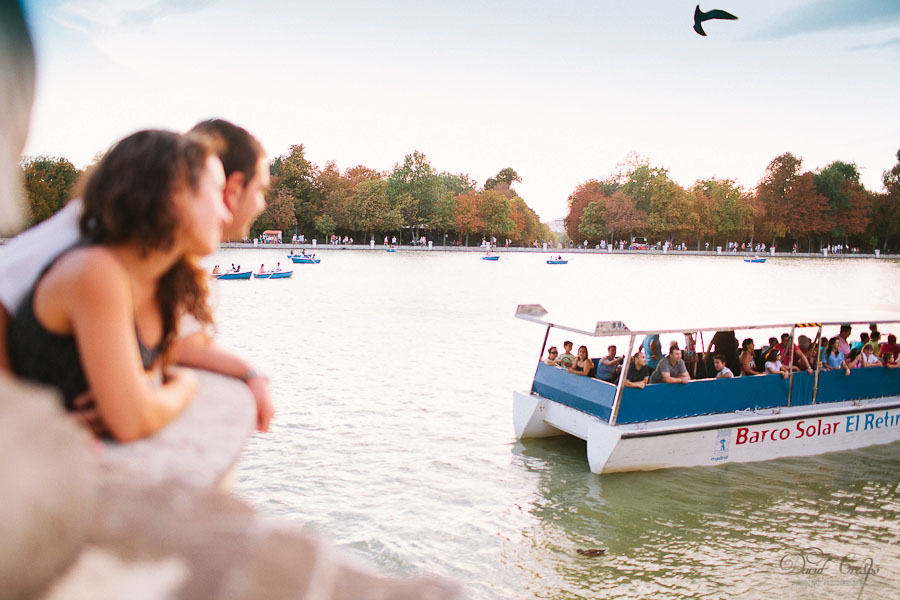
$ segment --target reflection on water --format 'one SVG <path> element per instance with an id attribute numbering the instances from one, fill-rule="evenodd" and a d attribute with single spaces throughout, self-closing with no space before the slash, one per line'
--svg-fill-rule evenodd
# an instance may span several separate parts
<path id="1" fill-rule="evenodd" d="M 590 255 L 574 257 L 566 267 L 547 266 L 539 254 L 504 255 L 494 264 L 476 254 L 322 251 L 320 265 L 295 265 L 292 280 L 214 282 L 222 343 L 237 349 L 270 375 L 278 412 L 271 433 L 253 437 L 242 462 L 237 492 L 265 513 L 315 527 L 336 544 L 394 574 L 437 573 L 461 579 L 470 598 L 756 598 L 777 594 L 783 598 L 857 597 L 860 576 L 845 572 L 866 557 L 876 557 L 878 571 L 866 581 L 863 598 L 894 598 L 900 583 L 897 546 L 886 546 L 900 526 L 896 468 L 899 445 L 814 457 L 742 465 L 597 476 L 588 471 L 584 442 L 568 438 L 515 442 L 511 432 L 511 391 L 529 387 L 544 329 L 511 318 L 518 303 L 541 303 L 560 321 L 591 327 L 599 319 L 668 321 L 674 312 L 682 319 L 786 320 L 789 313 L 828 317 L 836 305 L 810 301 L 827 282 L 841 282 L 849 289 L 865 289 L 865 307 L 853 296 L 855 314 L 864 318 L 898 296 L 897 263 L 874 261 L 771 260 L 760 266 L 727 259 Z M 222 251 L 208 263 L 258 265 L 284 261 L 283 251 L 267 250 Z M 819 574 L 790 572 L 785 566 L 801 557 L 812 565 L 817 547 L 827 563 Z M 577 554 L 579 548 L 606 548 L 606 555 L 593 558 Z"/>

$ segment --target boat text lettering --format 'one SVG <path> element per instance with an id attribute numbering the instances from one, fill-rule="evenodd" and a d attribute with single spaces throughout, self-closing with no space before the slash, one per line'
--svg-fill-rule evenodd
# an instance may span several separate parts
<path id="1" fill-rule="evenodd" d="M 889 427 L 894 427 L 900 425 L 900 414 L 891 414 L 886 410 L 883 416 L 877 416 L 873 413 L 863 415 L 863 419 L 862 426 L 863 430 L 878 429 Z M 846 427 L 847 432 L 854 432 L 860 430 L 860 415 L 847 416 Z"/>
<path id="2" fill-rule="evenodd" d="M 736 445 L 769 441 L 786 440 L 791 437 L 791 429 L 787 427 L 781 428 L 752 431 L 745 427 L 737 427 Z M 837 433 L 839 421 L 824 422 L 820 418 L 814 423 L 809 424 L 805 421 L 796 422 L 796 431 L 793 437 L 797 438 L 825 436 Z"/>

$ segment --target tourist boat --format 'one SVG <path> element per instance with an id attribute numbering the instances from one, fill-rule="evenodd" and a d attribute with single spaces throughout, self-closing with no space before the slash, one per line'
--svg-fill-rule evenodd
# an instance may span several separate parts
<path id="1" fill-rule="evenodd" d="M 545 262 L 548 264 L 554 264 L 552 265 L 559 264 L 567 264 L 568 260 L 566 259 L 549 259 Z"/>
<path id="2" fill-rule="evenodd" d="M 757 256 L 755 257 L 746 257 L 742 260 L 747 263 L 765 263 L 767 259 L 768 258 L 762 257 Z"/>
<path id="3" fill-rule="evenodd" d="M 487 255 L 482 257 L 482 260 L 493 261 L 498 261 L 499 259 L 499 255 Z"/>
<path id="4" fill-rule="evenodd" d="M 588 464 L 594 474 L 763 461 L 781 457 L 806 456 L 894 442 L 900 439 L 900 368 L 877 367 L 852 369 L 848 377 L 842 369 L 823 371 L 817 363 L 814 373 L 796 372 L 785 378 L 777 374 L 718 379 L 693 380 L 684 384 L 649 384 L 642 388 L 625 387 L 623 372 L 614 384 L 570 373 L 539 361 L 530 391 L 514 392 L 514 426 L 517 439 L 571 434 L 586 441 Z M 664 331 L 632 331 L 620 321 L 598 322 L 594 331 L 581 330 L 546 321 L 547 312 L 539 305 L 519 305 L 515 317 L 545 325 L 544 347 L 552 327 L 593 337 L 628 338 L 626 356 L 631 356 L 645 334 L 684 333 L 684 329 Z M 730 329 L 789 329 L 792 340 L 796 329 L 814 327 L 821 336 L 822 326 L 835 326 L 839 323 L 738 326 Z M 686 331 L 712 332 L 704 328 Z"/>
<path id="5" fill-rule="evenodd" d="M 281 271 L 276 271 L 254 272 L 253 274 L 254 278 L 269 279 L 280 279 L 291 278 L 293 271 Z"/>
<path id="6" fill-rule="evenodd" d="M 213 274 L 213 277 L 220 280 L 249 280 L 251 277 L 251 271 L 240 271 L 236 272 L 232 271 L 230 272 L 226 272 L 215 274 Z"/>
<path id="7" fill-rule="evenodd" d="M 396 252 L 396 249 L 394 248 L 388 248 L 384 250 L 387 252 Z"/>
<path id="8" fill-rule="evenodd" d="M 287 257 L 291 259 L 294 264 L 318 264 L 322 261 L 314 256 L 302 255 L 287 255 Z"/>

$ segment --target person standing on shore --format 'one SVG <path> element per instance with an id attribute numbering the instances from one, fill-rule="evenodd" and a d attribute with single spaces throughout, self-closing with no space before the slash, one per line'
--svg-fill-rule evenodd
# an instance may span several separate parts
<path id="1" fill-rule="evenodd" d="M 4 284 L 0 291 L 0 371 L 10 373 L 7 340 L 9 316 L 19 305 L 45 266 L 79 240 L 79 222 L 83 205 L 80 199 L 74 199 L 52 217 L 14 238 L 4 249 L 4 261 L 0 268 L 0 279 Z M 223 231 L 223 240 L 242 239 L 248 232 L 250 226 L 265 207 L 264 192 L 269 182 L 268 161 L 261 144 L 246 130 L 225 120 L 214 119 L 198 123 L 191 131 L 219 138 L 222 142 L 218 151 L 225 173 L 223 200 L 231 216 L 230 224 Z M 249 386 L 257 407 L 257 429 L 265 432 L 274 413 L 267 378 L 238 356 L 216 345 L 197 323 L 187 320 L 172 348 L 174 362 L 180 365 L 207 370 L 241 379 Z"/>

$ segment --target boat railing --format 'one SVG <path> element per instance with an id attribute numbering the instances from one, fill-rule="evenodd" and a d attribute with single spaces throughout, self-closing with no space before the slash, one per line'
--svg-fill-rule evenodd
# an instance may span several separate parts
<path id="1" fill-rule="evenodd" d="M 539 395 L 595 416 L 612 424 L 626 424 L 714 414 L 724 414 L 752 410 L 812 405 L 815 376 L 804 372 L 794 373 L 793 381 L 778 374 L 739 377 L 730 379 L 701 379 L 682 384 L 672 383 L 649 384 L 642 388 L 625 387 L 617 404 L 617 386 L 597 379 L 570 374 L 563 369 L 540 363 L 531 389 Z M 814 404 L 821 404 L 900 395 L 900 369 L 867 368 L 852 370 L 848 377 L 842 369 L 819 373 L 819 390 Z"/>

